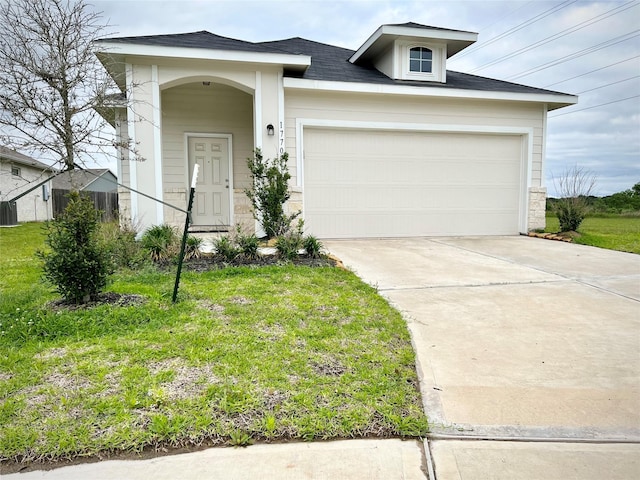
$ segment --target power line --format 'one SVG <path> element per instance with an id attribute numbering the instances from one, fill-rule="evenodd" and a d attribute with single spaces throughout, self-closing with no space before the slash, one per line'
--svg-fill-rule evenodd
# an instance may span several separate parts
<path id="1" fill-rule="evenodd" d="M 507 77 L 507 80 L 512 80 L 527 76 L 557 65 L 583 56 L 596 51 L 618 44 L 636 37 L 640 35 L 640 30 L 635 30 L 635 31 L 627 33 L 596 45 L 587 48 L 544 64 L 542 64 L 525 71 L 518 74 Z"/>
<path id="2" fill-rule="evenodd" d="M 620 81 L 613 82 L 600 86 L 579 92 L 575 95 L 578 95 L 589 92 L 593 91 L 610 86 L 622 83 L 631 80 L 638 78 L 640 78 L 640 75 L 635 75 L 637 76 L 630 77 L 623 80 L 618 80 Z"/>
<path id="3" fill-rule="evenodd" d="M 495 37 L 493 37 L 480 45 L 471 47 L 455 57 L 456 60 L 487 46 L 512 34 L 547 17 L 548 16 L 576 2 L 578 0 L 568 0 L 560 4 L 555 6 L 510 29 Z"/>
<path id="4" fill-rule="evenodd" d="M 546 88 L 572 80 L 599 71 L 603 70 L 610 67 L 636 59 L 640 57 L 640 55 L 636 55 L 636 56 L 607 65 L 575 76 L 571 77 L 567 79 L 556 82 L 544 86 L 541 88 Z"/>
<path id="5" fill-rule="evenodd" d="M 569 112 L 552 115 L 548 117 L 549 119 L 554 118 L 565 115 L 567 115 L 579 112 L 604 106 L 621 102 L 640 97 L 640 95 L 636 95 L 630 97 L 600 104 L 589 107 L 581 108 L 583 109 L 574 110 Z"/>
<path id="6" fill-rule="evenodd" d="M 634 0 L 622 5 L 580 23 L 534 43 L 526 46 L 507 55 L 495 60 L 482 65 L 471 70 L 469 73 L 473 73 L 493 65 L 500 63 L 520 54 L 546 44 L 570 34 L 592 25 L 608 18 L 612 16 L 617 15 L 633 7 L 638 6 L 638 2 Z"/>

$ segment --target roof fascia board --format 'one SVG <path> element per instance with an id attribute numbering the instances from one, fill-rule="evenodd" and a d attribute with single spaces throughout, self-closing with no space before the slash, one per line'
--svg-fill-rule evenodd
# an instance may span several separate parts
<path id="1" fill-rule="evenodd" d="M 295 55 L 274 53 L 252 52 L 199 48 L 171 47 L 125 43 L 99 42 L 95 45 L 104 53 L 133 56 L 148 56 L 152 57 L 209 60 L 216 60 L 279 65 L 283 65 L 289 68 L 307 69 L 311 64 L 311 57 L 306 55 Z"/>
<path id="2" fill-rule="evenodd" d="M 360 58 L 364 56 L 369 49 L 384 36 L 390 37 L 388 41 L 391 41 L 400 37 L 408 37 L 441 40 L 457 41 L 473 43 L 477 41 L 478 33 L 453 30 L 429 29 L 405 26 L 381 25 L 368 39 L 348 60 L 352 63 L 356 63 Z"/>
<path id="3" fill-rule="evenodd" d="M 354 83 L 303 79 L 284 77 L 284 88 L 323 91 L 396 95 L 428 96 L 433 97 L 479 99 L 549 103 L 550 110 L 578 103 L 578 97 L 573 95 L 553 94 L 522 93 L 490 91 L 444 88 L 422 87 L 399 85 L 385 85 L 365 83 Z"/>

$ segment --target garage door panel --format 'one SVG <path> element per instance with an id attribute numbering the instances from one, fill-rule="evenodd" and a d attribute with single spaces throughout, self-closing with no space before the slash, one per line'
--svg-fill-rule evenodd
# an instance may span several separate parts
<path id="1" fill-rule="evenodd" d="M 305 223 L 311 233 L 326 238 L 355 237 L 392 237 L 396 236 L 518 234 L 522 141 L 522 136 L 443 133 L 383 132 L 344 130 L 304 129 L 304 201 Z"/>

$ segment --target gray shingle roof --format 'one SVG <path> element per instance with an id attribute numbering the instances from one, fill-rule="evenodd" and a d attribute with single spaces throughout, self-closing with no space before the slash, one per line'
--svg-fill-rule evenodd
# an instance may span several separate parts
<path id="1" fill-rule="evenodd" d="M 286 76 L 308 79 L 349 82 L 356 82 L 393 85 L 405 85 L 421 87 L 449 88 L 469 90 L 494 91 L 517 93 L 562 94 L 562 93 L 469 74 L 447 70 L 446 83 L 436 82 L 396 80 L 390 78 L 370 65 L 351 64 L 349 60 L 355 51 L 299 38 L 290 39 L 264 43 L 292 53 L 302 53 L 312 57 L 311 66 L 302 74 L 284 72 Z"/>
<path id="2" fill-rule="evenodd" d="M 54 172 L 58 171 L 54 168 L 30 157 L 3 146 L 0 146 L 0 158 L 4 161 L 8 161 L 17 164 L 34 167 L 43 171 L 49 171 Z"/>
<path id="3" fill-rule="evenodd" d="M 255 43 L 219 36 L 206 31 L 189 33 L 115 38 L 101 40 L 101 42 L 120 43 L 174 47 L 197 48 L 241 51 L 259 53 L 275 53 L 311 56 L 311 66 L 304 72 L 285 71 L 285 76 L 289 77 L 316 80 L 414 86 L 517 93 L 548 94 L 565 94 L 560 92 L 552 91 L 474 75 L 452 71 L 447 71 L 446 83 L 422 81 L 395 80 L 388 77 L 369 64 L 354 64 L 349 62 L 355 51 L 297 37 L 283 40 Z M 451 30 L 409 22 L 393 25 L 428 29 Z"/>
<path id="4" fill-rule="evenodd" d="M 69 170 L 62 173 L 53 179 L 53 189 L 70 190 L 76 189 L 79 190 L 85 190 L 89 185 L 108 173 L 111 173 L 109 169 L 89 169 L 81 170 L 76 169 L 72 170 Z"/>
<path id="5" fill-rule="evenodd" d="M 101 39 L 100 42 L 137 44 L 142 45 L 172 47 L 199 48 L 219 50 L 239 51 L 261 53 L 287 53 L 264 44 L 249 42 L 221 36 L 205 31 L 199 31 L 197 32 L 146 36 L 124 37 Z"/>

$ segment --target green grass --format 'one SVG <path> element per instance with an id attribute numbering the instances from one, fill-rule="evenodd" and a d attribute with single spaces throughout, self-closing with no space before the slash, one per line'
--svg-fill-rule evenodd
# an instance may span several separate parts
<path id="1" fill-rule="evenodd" d="M 40 225 L 28 224 L 0 231 L 0 401 L 0 460 L 5 461 L 38 461 L 136 451 L 152 448 L 226 444 L 243 445 L 256 441 L 305 440 L 375 436 L 423 436 L 427 429 L 418 389 L 414 355 L 405 321 L 379 295 L 350 272 L 328 267 L 316 268 L 288 266 L 226 269 L 202 273 L 184 273 L 178 304 L 170 304 L 174 274 L 150 270 L 117 274 L 108 289 L 112 292 L 143 295 L 146 303 L 136 306 L 96 306 L 89 309 L 53 310 L 46 303 L 56 298 L 50 287 L 39 282 L 40 269 L 32 254 L 44 244 Z"/>
<path id="2" fill-rule="evenodd" d="M 605 216 L 589 217 L 585 218 L 579 228 L 579 237 L 574 238 L 575 243 L 615 250 L 640 254 L 640 217 L 636 216 L 615 216 Z M 559 232 L 559 223 L 557 218 L 553 215 L 547 215 L 546 220 L 547 224 L 545 232 Z"/>

